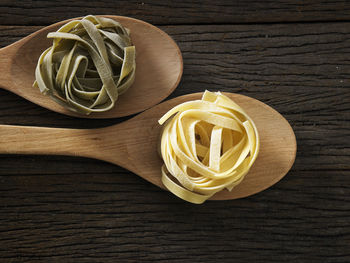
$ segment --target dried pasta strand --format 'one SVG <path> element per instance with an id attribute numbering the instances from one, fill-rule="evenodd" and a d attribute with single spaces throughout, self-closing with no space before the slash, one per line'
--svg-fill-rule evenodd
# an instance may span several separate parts
<path id="1" fill-rule="evenodd" d="M 124 93 L 132 84 L 134 80 L 136 67 L 135 54 L 135 46 L 133 46 L 129 35 L 129 30 L 125 28 L 115 20 L 103 17 L 97 17 L 90 15 L 80 20 L 75 20 L 71 21 L 59 28 L 57 32 L 52 32 L 48 34 L 47 38 L 53 38 L 53 45 L 43 52 L 40 57 L 35 72 L 35 81 L 33 86 L 39 88 L 41 92 L 49 96 L 58 103 L 70 110 L 85 114 L 89 114 L 93 112 L 101 112 L 109 110 L 113 108 L 117 100 L 119 95 Z"/>
<path id="2" fill-rule="evenodd" d="M 259 136 L 255 124 L 243 109 L 226 96 L 218 92 L 205 91 L 201 100 L 186 102 L 179 105 L 168 111 L 159 121 L 160 125 L 165 125 L 161 137 L 160 151 L 164 162 L 161 171 L 163 185 L 175 195 L 191 203 L 199 204 L 204 202 L 216 193 L 226 188 L 229 192 L 244 179 L 257 157 L 259 150 Z"/>

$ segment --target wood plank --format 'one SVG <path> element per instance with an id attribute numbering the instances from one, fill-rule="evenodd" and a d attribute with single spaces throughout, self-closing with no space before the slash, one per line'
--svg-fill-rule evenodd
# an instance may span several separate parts
<path id="1" fill-rule="evenodd" d="M 19 262 L 46 260 L 73 262 L 103 262 L 112 260 L 136 262 L 154 260 L 177 262 L 193 260 L 213 262 L 218 258 L 223 262 L 231 262 L 233 258 L 239 262 L 279 262 L 283 260 L 304 262 L 305 257 L 310 262 L 345 262 L 349 260 L 348 247 L 350 236 L 348 229 L 349 212 L 348 208 L 349 196 L 348 180 L 345 172 L 323 171 L 322 177 L 316 177 L 313 172 L 295 171 L 273 188 L 252 197 L 233 201 L 209 202 L 199 206 L 188 204 L 117 168 L 94 162 L 78 172 L 69 172 L 67 168 L 57 168 L 68 173 L 58 175 L 18 176 L 1 176 L 1 188 L 0 240 L 0 260 L 4 261 L 20 257 Z M 47 157 L 46 166 L 58 167 L 57 161 Z M 104 166 L 103 171 L 99 173 L 90 172 L 98 166 Z M 61 159 L 60 164 L 69 166 L 70 159 Z M 37 159 L 42 166 L 39 158 L 29 157 L 33 160 Z M 54 170 L 49 168 L 48 173 Z"/>
<path id="2" fill-rule="evenodd" d="M 0 6 L 0 25 L 48 25 L 69 18 L 83 16 L 89 14 L 104 14 L 128 16 L 144 20 L 157 25 L 188 24 L 229 24 L 275 22 L 318 21 L 339 21 L 350 20 L 350 2 L 345 0 L 319 1 L 304 1 L 282 0 L 275 1 L 241 0 L 233 1 L 229 0 L 215 1 L 191 1 L 187 0 L 179 2 L 177 1 L 164 1 L 160 0 L 154 1 L 119 1 L 105 0 L 96 2 L 79 0 L 73 1 L 66 1 L 64 4 L 60 1 L 2 0 Z"/>
<path id="3" fill-rule="evenodd" d="M 159 189 L 117 166 L 91 159 L 47 156 L 20 156 L 1 155 L 0 163 L 0 262 L 52 261 L 77 262 L 104 262 L 113 260 L 131 262 L 149 261 L 176 262 L 194 261 L 223 262 L 278 262 L 285 261 L 306 262 L 350 262 L 349 202 L 350 140 L 350 83 L 349 78 L 350 62 L 347 58 L 350 52 L 350 23 L 312 23 L 308 24 L 166 26 L 160 27 L 175 39 L 183 52 L 184 64 L 184 76 L 178 88 L 171 97 L 207 89 L 241 93 L 258 99 L 272 106 L 286 117 L 295 131 L 298 142 L 298 152 L 296 162 L 290 173 L 275 186 L 255 196 L 233 201 L 208 202 L 199 206 L 188 204 Z M 77 119 L 50 112 L 5 91 L 0 91 L 0 124 L 44 125 L 58 127 L 92 128 L 113 124 L 119 120 L 94 120 Z M 39 27 L 1 26 L 0 31 L 0 46 L 5 46 Z"/>

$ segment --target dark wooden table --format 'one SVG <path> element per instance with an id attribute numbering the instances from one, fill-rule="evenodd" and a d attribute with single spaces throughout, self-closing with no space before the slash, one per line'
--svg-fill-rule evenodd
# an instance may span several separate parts
<path id="1" fill-rule="evenodd" d="M 59 156 L 24 156 L 0 155 L 0 262 L 218 262 L 350 262 L 350 68 L 350 2 L 345 0 L 329 1 L 299 1 L 289 0 L 267 1 L 252 0 L 244 1 L 117 1 L 40 1 L 0 0 L 0 46 L 4 47 L 46 25 L 68 18 L 92 14 L 107 14 L 131 16 L 155 24 L 172 36 L 181 48 L 184 61 L 184 74 L 180 84 L 170 97 L 211 89 L 239 93 L 261 100 L 279 111 L 291 124 L 297 137 L 298 149 L 296 161 L 292 169 L 284 179 L 269 189 L 248 198 L 229 201 L 210 201 L 202 205 L 194 205 L 186 203 L 119 167 L 97 160 Z M 77 119 L 51 112 L 0 89 L 0 124 L 32 125 L 37 126 L 85 128 L 108 126 L 126 119 L 93 120 Z"/>

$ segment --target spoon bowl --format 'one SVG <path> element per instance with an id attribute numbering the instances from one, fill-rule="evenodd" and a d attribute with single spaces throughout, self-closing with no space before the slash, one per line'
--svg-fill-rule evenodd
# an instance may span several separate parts
<path id="1" fill-rule="evenodd" d="M 175 106 L 186 101 L 200 99 L 203 93 L 195 93 L 175 98 L 155 106 L 127 121 L 119 124 L 103 128 L 93 129 L 70 129 L 14 126 L 0 125 L 0 154 L 46 154 L 78 156 L 93 158 L 116 164 L 136 174 L 159 187 L 164 188 L 161 179 L 161 171 L 162 161 L 158 154 L 157 148 L 161 130 L 158 120 L 162 115 Z M 215 194 L 211 199 L 220 200 L 235 199 L 249 196 L 259 192 L 271 186 L 284 177 L 293 165 L 296 154 L 296 141 L 294 133 L 291 127 L 284 117 L 267 105 L 255 99 L 246 96 L 230 93 L 223 93 L 242 107 L 252 119 L 256 125 L 260 138 L 260 148 L 259 155 L 253 166 L 242 182 L 231 191 L 224 190 Z"/>
<path id="2" fill-rule="evenodd" d="M 47 39 L 47 33 L 56 31 L 60 27 L 73 19 L 62 21 L 44 28 L 6 47 L 0 49 L 0 87 L 16 94 L 36 104 L 53 111 L 72 116 L 88 118 L 113 118 L 131 115 L 142 111 L 153 106 L 167 97 L 177 86 L 181 78 L 183 70 L 183 65 L 182 56 L 180 50 L 172 38 L 163 31 L 156 27 L 143 21 L 127 17 L 117 16 L 105 16 L 113 19 L 119 22 L 125 27 L 130 29 L 132 41 L 136 48 L 136 67 L 135 80 L 133 84 L 125 94 L 121 95 L 117 102 L 115 107 L 109 111 L 87 115 L 76 113 L 67 109 L 53 101 L 51 98 L 40 93 L 39 89 L 32 87 L 35 77 L 35 70 L 39 57 L 43 51 L 52 45 L 52 39 Z"/>

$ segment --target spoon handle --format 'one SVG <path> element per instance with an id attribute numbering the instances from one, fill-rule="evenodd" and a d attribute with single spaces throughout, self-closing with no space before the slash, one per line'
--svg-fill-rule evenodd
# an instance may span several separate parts
<path id="1" fill-rule="evenodd" d="M 111 133 L 119 132 L 119 134 L 123 133 L 116 125 L 112 130 L 107 128 L 91 129 L 77 129 L 55 128 L 19 126 L 5 125 L 0 125 L 0 154 L 28 154 L 51 155 L 58 155 L 77 156 L 93 158 L 107 161 L 123 165 L 127 155 L 125 152 L 125 144 L 121 136 L 113 136 L 113 146 L 110 145 L 111 137 Z"/>
<path id="2" fill-rule="evenodd" d="M 0 49 L 0 73 L 1 71 L 0 78 L 0 88 L 6 89 L 10 86 L 12 82 L 9 76 L 11 76 L 10 72 L 13 54 L 13 49 L 9 46 Z"/>

